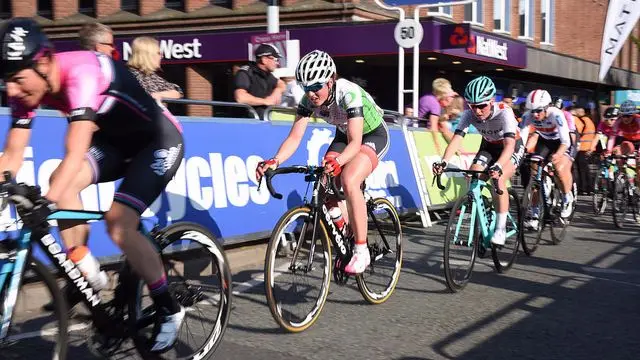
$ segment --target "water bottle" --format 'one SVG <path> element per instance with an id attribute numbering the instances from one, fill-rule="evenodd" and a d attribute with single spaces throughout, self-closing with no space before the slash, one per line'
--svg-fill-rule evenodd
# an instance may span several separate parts
<path id="1" fill-rule="evenodd" d="M 335 206 L 336 207 L 332 207 L 329 211 L 329 214 L 337 229 L 342 235 L 344 232 L 343 230 L 345 225 L 345 221 L 342 215 L 342 213 L 339 207 Z"/>
<path id="2" fill-rule="evenodd" d="M 98 291 L 106 287 L 108 281 L 107 274 L 103 271 L 100 270 L 100 263 L 92 255 L 87 246 L 79 246 L 72 249 L 69 254 L 69 259 L 73 261 L 94 290 Z"/>

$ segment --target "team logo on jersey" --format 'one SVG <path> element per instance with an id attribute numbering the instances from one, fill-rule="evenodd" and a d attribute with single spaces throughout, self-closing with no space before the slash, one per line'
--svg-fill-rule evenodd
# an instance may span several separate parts
<path id="1" fill-rule="evenodd" d="M 21 27 L 16 27 L 10 32 L 9 36 L 11 40 L 7 45 L 7 60 L 22 60 L 26 48 L 24 44 L 25 38 L 29 32 L 25 30 Z"/>
<path id="2" fill-rule="evenodd" d="M 176 147 L 172 147 L 168 149 L 159 149 L 154 152 L 155 161 L 150 165 L 151 169 L 159 176 L 163 176 L 168 170 L 172 168 L 180 153 L 181 147 L 182 149 L 182 144 L 180 144 Z"/>

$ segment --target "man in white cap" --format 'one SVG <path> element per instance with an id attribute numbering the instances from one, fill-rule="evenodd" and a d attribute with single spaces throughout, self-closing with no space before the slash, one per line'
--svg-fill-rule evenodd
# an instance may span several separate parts
<path id="1" fill-rule="evenodd" d="M 282 56 L 276 47 L 270 44 L 260 44 L 255 51 L 255 62 L 250 62 L 248 65 L 241 67 L 235 76 L 235 86 L 234 95 L 236 102 L 252 105 L 262 119 L 265 109 L 269 106 L 280 105 L 282 93 L 284 92 L 286 87 L 284 82 L 273 75 L 274 70 L 278 68 L 279 60 Z"/>

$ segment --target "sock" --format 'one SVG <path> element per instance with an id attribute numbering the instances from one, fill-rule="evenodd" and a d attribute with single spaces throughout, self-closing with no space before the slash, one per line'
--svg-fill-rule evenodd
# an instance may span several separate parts
<path id="1" fill-rule="evenodd" d="M 168 290 L 168 286 L 167 282 L 166 275 L 163 275 L 161 279 L 152 284 L 148 284 L 149 291 L 157 310 L 163 312 L 167 314 L 172 314 L 176 313 L 181 310 L 179 306 Z"/>
<path id="2" fill-rule="evenodd" d="M 507 214 L 506 212 L 504 213 L 497 213 L 497 222 L 496 229 L 505 229 L 506 227 Z"/>
<path id="3" fill-rule="evenodd" d="M 564 194 L 564 201 L 567 203 L 572 201 L 573 199 L 573 195 L 571 191 L 569 192 Z"/>
<path id="4" fill-rule="evenodd" d="M 354 253 L 359 253 L 368 252 L 368 247 L 366 243 L 367 242 L 360 244 L 356 242 L 355 246 L 354 247 Z"/>

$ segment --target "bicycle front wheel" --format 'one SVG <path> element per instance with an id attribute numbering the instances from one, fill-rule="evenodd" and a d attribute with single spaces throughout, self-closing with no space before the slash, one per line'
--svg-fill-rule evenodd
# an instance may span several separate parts
<path id="1" fill-rule="evenodd" d="M 508 189 L 509 197 L 509 210 L 507 214 L 506 235 L 505 244 L 501 246 L 491 245 L 492 249 L 492 256 L 496 269 L 499 273 L 503 273 L 509 270 L 512 266 L 516 258 L 519 246 L 521 241 L 523 217 L 522 216 L 522 207 L 515 191 L 512 187 Z"/>
<path id="2" fill-rule="evenodd" d="M 527 256 L 531 256 L 537 249 L 541 240 L 546 224 L 546 214 L 545 205 L 542 200 L 541 188 L 539 183 L 533 179 L 531 179 L 523 195 L 522 204 L 521 208 L 524 214 L 523 229 L 521 239 L 523 250 Z"/>
<path id="3" fill-rule="evenodd" d="M 329 290 L 332 269 L 331 262 L 331 246 L 329 236 L 323 222 L 317 217 L 312 217 L 312 210 L 307 205 L 291 209 L 282 216 L 276 225 L 269 241 L 266 254 L 264 274 L 265 293 L 271 314 L 280 327 L 289 332 L 301 332 L 308 328 L 318 319 L 326 300 Z"/>
<path id="4" fill-rule="evenodd" d="M 626 174 L 620 172 L 615 175 L 613 187 L 613 218 L 615 226 L 619 228 L 624 228 L 626 222 L 630 220 L 627 217 L 629 209 L 629 186 Z"/>
<path id="5" fill-rule="evenodd" d="M 473 268 L 479 248 L 480 236 L 479 226 L 476 222 L 477 218 L 477 208 L 471 198 L 465 195 L 458 199 L 451 210 L 450 216 L 445 233 L 444 246 L 444 269 L 447 286 L 451 292 L 456 292 L 462 290 L 471 278 Z"/>
<path id="6" fill-rule="evenodd" d="M 32 258 L 27 260 L 27 265 L 24 270 L 23 281 L 16 296 L 9 287 L 11 277 L 6 277 L 4 285 L 0 291 L 0 319 L 2 319 L 5 309 L 12 309 L 12 317 L 7 336 L 4 340 L 0 340 L 0 353 L 3 359 L 36 359 L 50 358 L 56 360 L 66 360 L 68 345 L 68 315 L 67 304 L 53 275 L 39 260 Z M 44 313 L 39 309 L 51 299 L 53 300 L 54 309 L 53 313 Z M 33 275 L 33 281 L 24 282 L 24 276 L 29 276 Z"/>
<path id="7" fill-rule="evenodd" d="M 592 197 L 592 204 L 593 210 L 595 215 L 601 215 L 605 212 L 607 205 L 607 201 L 609 192 L 609 188 L 608 179 L 602 175 L 602 171 L 599 171 L 596 175 L 594 186 L 594 191 Z"/>
<path id="8" fill-rule="evenodd" d="M 385 302 L 392 294 L 399 279 L 402 263 L 402 233 L 400 221 L 396 210 L 393 204 L 385 198 L 375 198 L 368 203 L 369 216 L 367 241 L 371 259 L 370 267 L 356 277 L 357 284 L 364 299 L 370 303 L 377 304 Z"/>
<path id="9" fill-rule="evenodd" d="M 207 359 L 213 354 L 220 343 L 228 323 L 231 309 L 232 293 L 231 285 L 232 281 L 230 268 L 222 247 L 212 233 L 201 225 L 188 222 L 178 222 L 160 231 L 155 240 L 161 248 L 161 256 L 165 269 L 170 293 L 186 311 L 185 318 L 175 345 L 171 350 L 162 355 L 163 359 Z M 155 317 L 155 308 L 148 293 L 147 286 L 139 280 L 135 295 L 131 297 L 128 309 L 130 322 L 137 332 L 133 338 L 137 349 L 144 358 L 159 358 L 158 354 L 152 356 L 148 353 Z"/>

